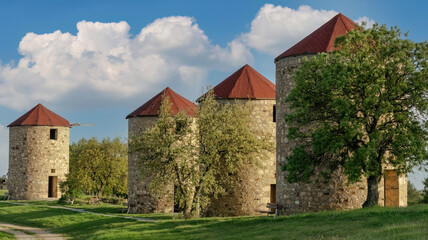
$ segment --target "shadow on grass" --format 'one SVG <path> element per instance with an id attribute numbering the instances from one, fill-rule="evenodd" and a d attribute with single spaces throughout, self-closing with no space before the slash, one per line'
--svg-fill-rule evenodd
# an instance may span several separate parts
<path id="1" fill-rule="evenodd" d="M 421 239 L 428 234 L 428 205 L 405 208 L 378 208 L 303 214 L 292 216 L 274 217 L 241 217 L 219 218 L 206 218 L 191 220 L 164 220 L 153 223 L 145 222 L 138 222 L 131 220 L 78 213 L 60 209 L 51 209 L 46 207 L 26 206 L 15 206 L 0 203 L 0 219 L 13 224 L 47 228 L 54 232 L 66 234 L 78 239 L 225 239 L 344 239 L 405 239 L 409 237 L 415 239 Z M 108 207 L 96 211 L 109 211 L 112 209 Z M 95 209 L 86 209 L 90 211 Z"/>

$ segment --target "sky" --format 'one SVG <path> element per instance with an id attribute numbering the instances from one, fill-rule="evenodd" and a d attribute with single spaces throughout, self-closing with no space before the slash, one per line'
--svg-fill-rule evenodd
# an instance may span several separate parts
<path id="1" fill-rule="evenodd" d="M 292 46 L 340 12 L 356 22 L 366 21 L 370 25 L 376 22 L 389 26 L 397 26 L 404 32 L 408 32 L 408 38 L 416 42 L 426 41 L 428 37 L 428 3 L 423 0 L 400 1 L 396 0 L 348 0 L 276 1 L 220 0 L 214 1 L 184 0 L 146 1 L 128 0 L 114 1 L 62 0 L 17 1 L 5 0 L 0 2 L 0 176 L 7 173 L 8 163 L 8 125 L 36 105 L 40 103 L 73 123 L 93 123 L 93 127 L 72 127 L 70 139 L 73 143 L 82 138 L 120 138 L 125 142 L 127 137 L 127 115 L 168 86 L 181 95 L 192 101 L 196 100 L 207 86 L 214 86 L 247 63 L 275 84 L 275 71 L 274 58 Z M 422 189 L 422 181 L 428 174 L 422 170 L 409 175 L 409 179 L 418 189 Z"/>

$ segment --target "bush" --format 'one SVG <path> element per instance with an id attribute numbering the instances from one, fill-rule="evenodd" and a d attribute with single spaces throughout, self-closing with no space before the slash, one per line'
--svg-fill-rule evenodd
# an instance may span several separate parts
<path id="1" fill-rule="evenodd" d="M 421 202 L 423 198 L 421 192 L 416 189 L 413 184 L 409 181 L 408 180 L 407 189 L 407 201 L 409 206 L 414 205 L 421 203 Z"/>

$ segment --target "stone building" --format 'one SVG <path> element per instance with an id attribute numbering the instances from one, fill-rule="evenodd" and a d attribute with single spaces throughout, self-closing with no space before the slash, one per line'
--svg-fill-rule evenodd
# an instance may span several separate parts
<path id="1" fill-rule="evenodd" d="M 67 120 L 61 117 L 40 104 L 39 104 L 9 125 L 9 165 L 8 186 L 10 199 L 15 200 L 31 200 L 53 198 L 58 198 L 62 195 L 59 189 L 59 182 L 64 181 L 69 170 L 69 134 L 71 125 Z"/>
<path id="2" fill-rule="evenodd" d="M 206 211 L 207 216 L 227 216 L 250 215 L 261 214 L 257 211 L 261 209 L 265 210 L 267 202 L 275 202 L 276 193 L 275 164 L 275 150 L 260 156 L 260 165 L 251 167 L 247 166 L 243 167 L 239 171 L 233 178 L 232 184 L 225 187 L 226 193 L 216 199 L 211 199 L 211 202 Z M 255 70 L 250 65 L 245 65 L 223 81 L 213 88 L 216 101 L 220 103 L 243 104 L 249 104 L 253 106 L 252 119 L 251 126 L 260 134 L 269 138 L 274 144 L 276 135 L 275 112 L 275 85 Z"/>
<path id="3" fill-rule="evenodd" d="M 334 50 L 334 40 L 338 37 L 355 28 L 355 23 L 340 13 L 302 40 L 280 55 L 275 59 L 276 69 L 276 91 L 277 111 L 277 139 L 276 137 L 277 151 L 277 186 L 276 199 L 279 206 L 279 214 L 287 214 L 311 211 L 318 211 L 332 209 L 348 209 L 361 207 L 366 198 L 367 192 L 367 186 L 365 182 L 350 185 L 346 185 L 347 178 L 339 171 L 333 174 L 332 179 L 328 184 L 316 183 L 299 183 L 291 184 L 287 183 L 285 174 L 281 171 L 281 167 L 285 162 L 287 156 L 296 143 L 286 138 L 288 128 L 284 120 L 285 114 L 290 111 L 287 105 L 284 101 L 290 91 L 294 87 L 293 73 L 301 64 L 302 59 L 306 57 L 309 58 L 321 52 L 330 52 Z M 386 178 L 382 179 L 379 189 L 379 205 L 394 206 L 407 206 L 407 180 L 406 176 L 397 176 L 397 172 L 389 168 L 386 172 Z"/>
<path id="4" fill-rule="evenodd" d="M 174 212 L 173 186 L 169 186 L 171 194 L 159 195 L 152 193 L 149 189 L 150 179 L 142 179 L 137 166 L 138 154 L 131 149 L 129 149 L 128 158 L 128 198 L 129 212 L 132 213 L 170 212 Z M 168 87 L 162 91 L 127 116 L 128 122 L 128 137 L 131 141 L 134 136 L 137 136 L 153 125 L 157 119 L 163 98 L 167 97 L 171 105 L 171 114 L 176 114 L 180 111 L 184 111 L 190 116 L 192 115 L 197 107 L 195 104 L 176 93 Z"/>

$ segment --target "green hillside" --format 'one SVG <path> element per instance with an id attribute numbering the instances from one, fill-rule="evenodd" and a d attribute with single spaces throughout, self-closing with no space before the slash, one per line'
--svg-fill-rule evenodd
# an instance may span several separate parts
<path id="1" fill-rule="evenodd" d="M 38 205 L 14 205 L 2 202 L 0 206 L 0 222 L 43 228 L 55 233 L 60 233 L 75 239 L 227 239 L 377 239 L 428 239 L 428 205 L 419 205 L 406 208 L 382 208 L 362 209 L 346 211 L 336 211 L 285 216 L 275 218 L 262 216 L 250 217 L 204 218 L 193 220 L 174 219 L 169 215 L 131 215 L 142 217 L 152 217 L 159 220 L 155 222 L 140 222 L 133 220 L 82 213 L 61 209 L 56 209 Z M 101 205 L 102 206 L 81 207 L 96 212 L 110 213 L 123 216 L 117 206 Z"/>

